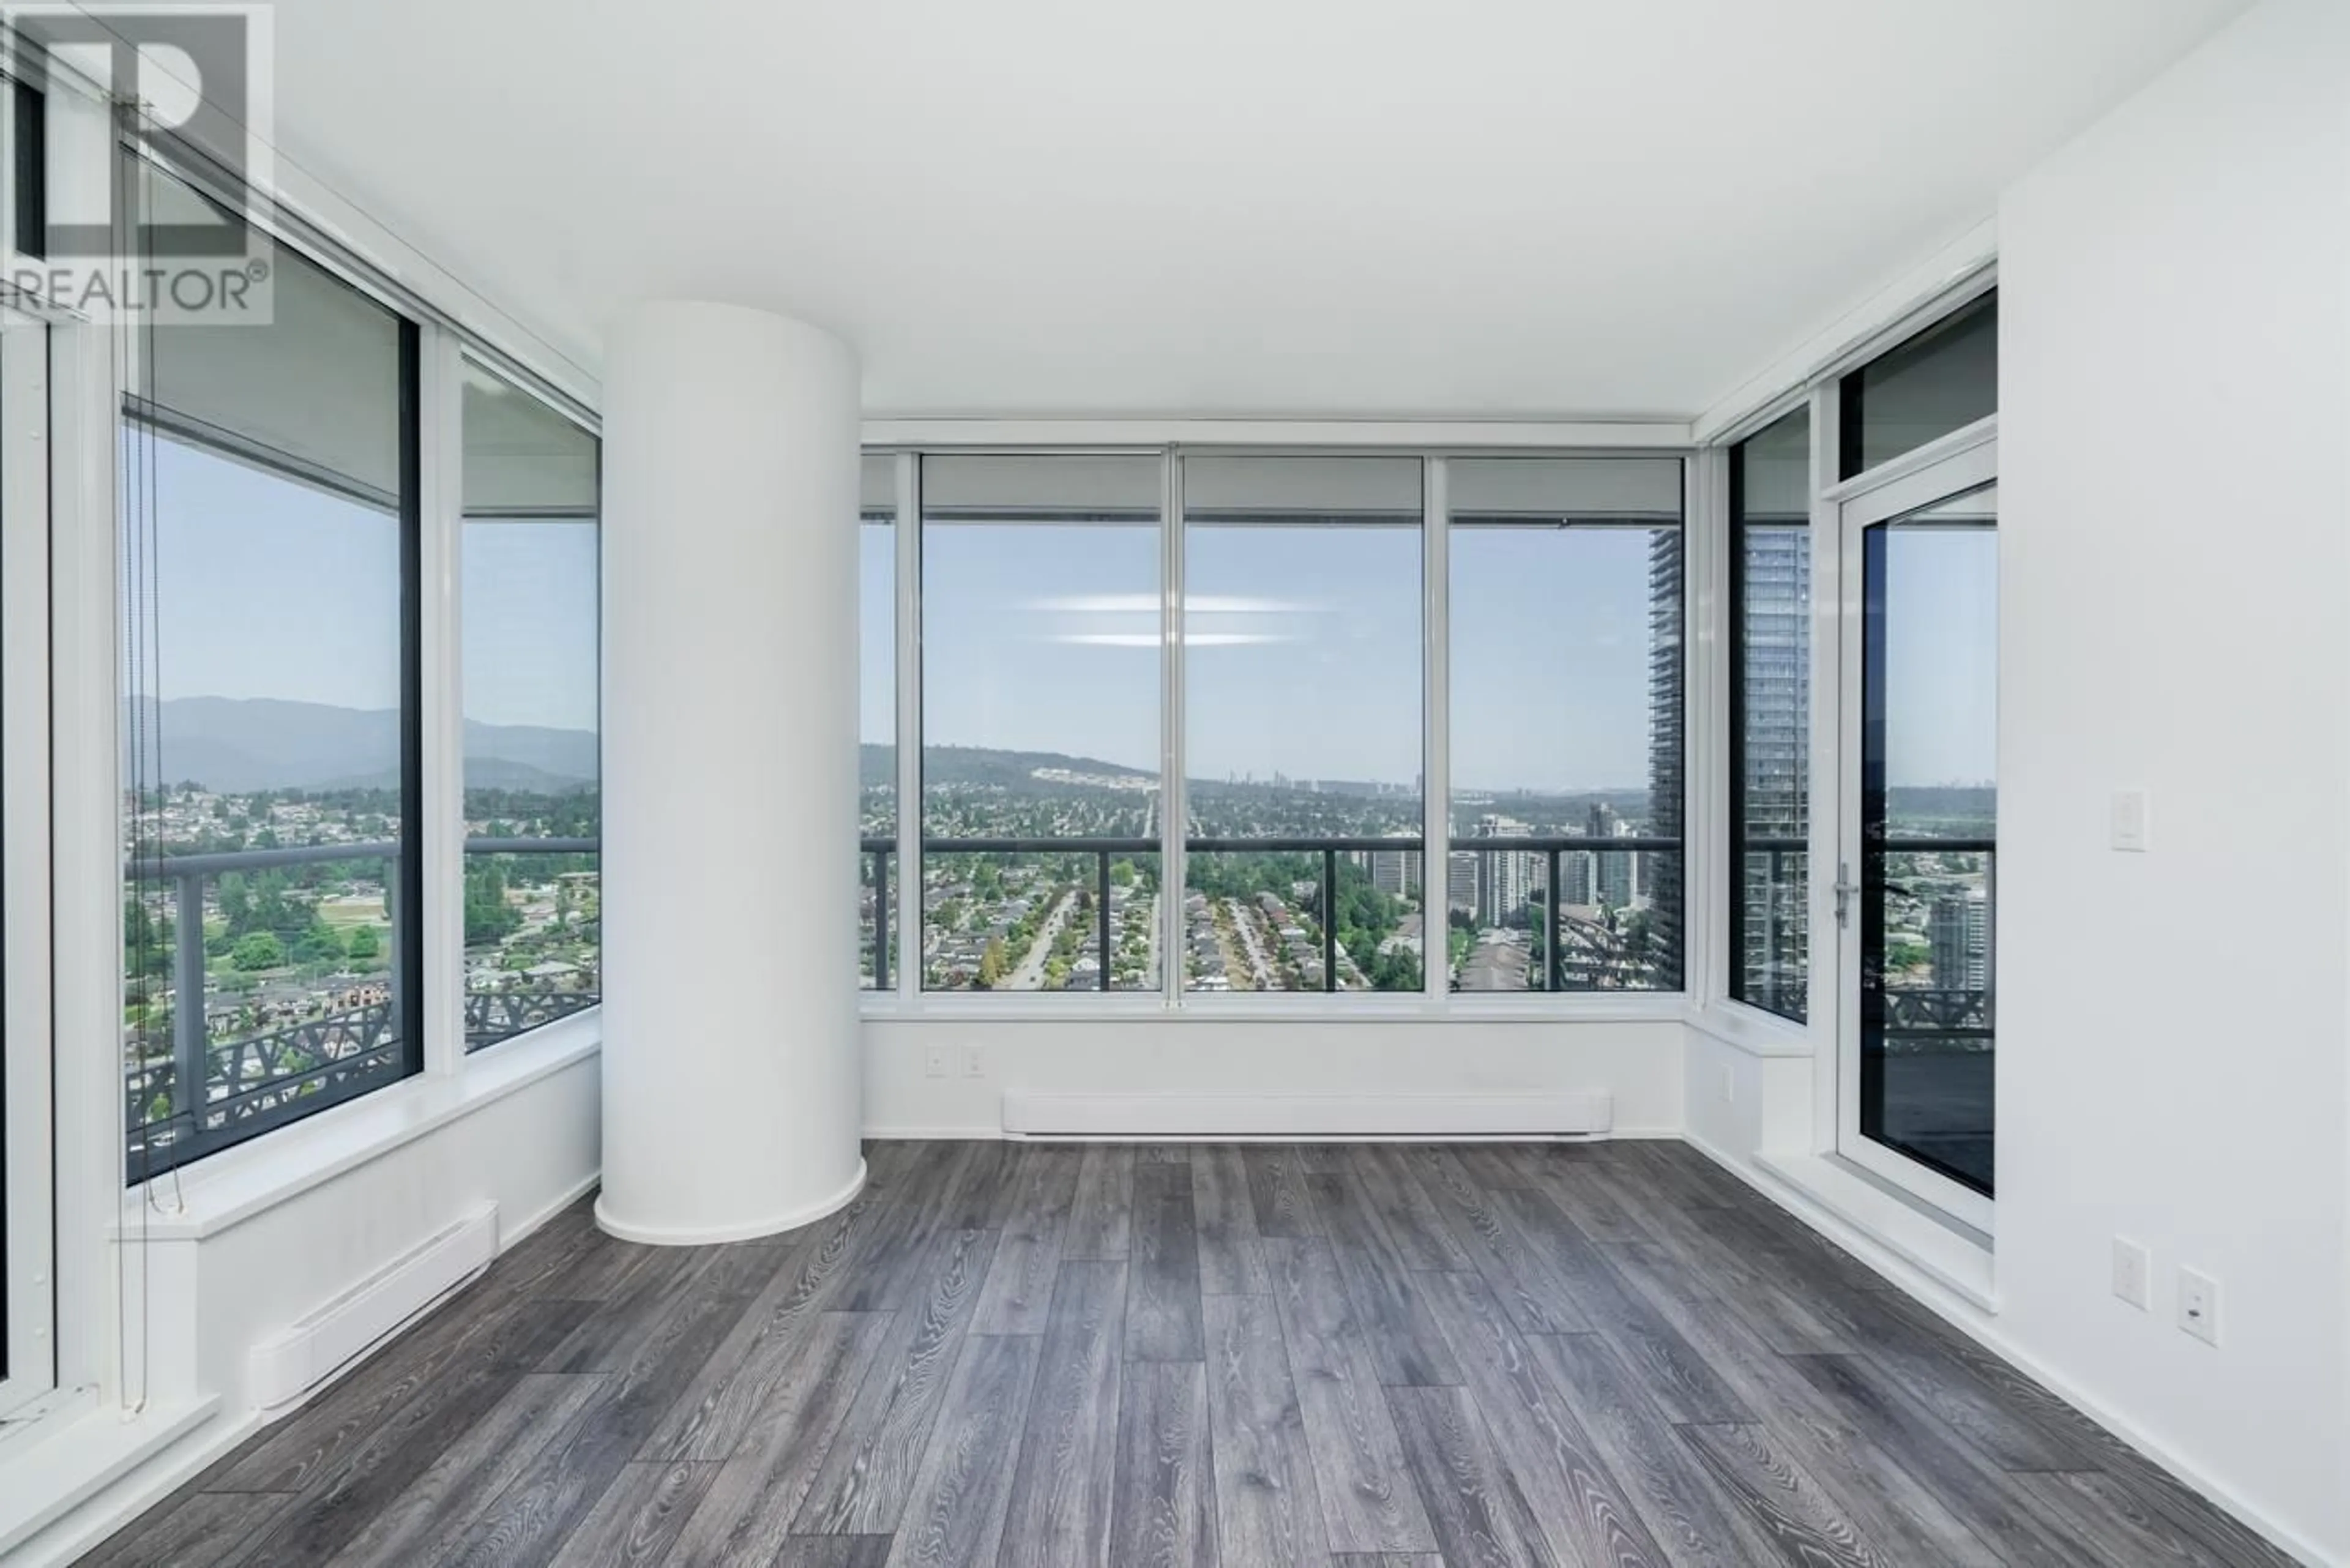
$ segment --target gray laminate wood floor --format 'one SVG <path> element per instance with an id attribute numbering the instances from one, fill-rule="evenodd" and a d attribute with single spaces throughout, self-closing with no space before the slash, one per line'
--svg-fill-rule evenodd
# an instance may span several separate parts
<path id="1" fill-rule="evenodd" d="M 114 1538 L 88 1561 L 108 1564 L 780 1564 L 787 1568 L 1083 1564 L 1117 1568 L 1563 1568 L 1577 1564 L 2254 1564 L 2289 1561 L 2071 1409 L 1681 1145 L 1627 1142 L 1581 1146 L 1157 1147 L 947 1143 L 873 1145 L 870 1186 L 850 1209 L 805 1231 L 759 1242 L 681 1251 L 629 1246 L 600 1236 L 583 1203 L 524 1241 L 456 1299 Z"/>

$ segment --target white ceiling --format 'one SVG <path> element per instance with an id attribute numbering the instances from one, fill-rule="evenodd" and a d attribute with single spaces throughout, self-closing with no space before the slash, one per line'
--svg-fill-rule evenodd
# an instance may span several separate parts
<path id="1" fill-rule="evenodd" d="M 879 413 L 1545 416 L 1697 412 L 1870 289 L 1992 213 L 1999 188 L 2241 9 L 2246 0 L 1215 0 L 1147 6 L 1123 0 L 279 0 L 276 139 L 286 157 L 588 360 L 612 311 L 639 297 L 702 296 L 794 312 L 839 331 L 863 354 L 868 410 Z"/>

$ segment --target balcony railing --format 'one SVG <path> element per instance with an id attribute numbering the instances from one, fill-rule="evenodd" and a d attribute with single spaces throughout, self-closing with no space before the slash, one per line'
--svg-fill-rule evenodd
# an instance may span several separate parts
<path id="1" fill-rule="evenodd" d="M 489 989 L 476 989 L 469 976 L 465 999 L 465 1050 L 472 1053 L 592 1007 L 600 1003 L 600 963 L 593 973 L 571 964 L 549 964 L 543 972 L 525 972 L 519 983 L 506 982 Z M 594 856 L 599 852 L 599 840 L 590 837 L 475 837 L 466 840 L 467 858 L 515 856 Z"/>
<path id="2" fill-rule="evenodd" d="M 1235 934 L 1245 972 L 1219 986 L 1232 961 L 1217 931 L 1185 930 L 1186 988 L 1335 992 L 1379 989 L 1383 974 L 1412 972 L 1381 950 L 1379 974 L 1369 973 L 1343 940 L 1337 911 L 1342 880 L 1350 871 L 1378 885 L 1373 870 L 1357 865 L 1365 856 L 1408 855 L 1420 858 L 1418 962 L 1449 961 L 1446 868 L 1426 866 L 1422 838 L 1377 836 L 1260 837 L 1201 836 L 1185 840 L 1185 852 L 1195 863 L 1221 856 L 1275 856 L 1301 857 L 1300 877 L 1312 888 L 1292 896 L 1286 885 L 1255 889 L 1248 897 L 1279 903 L 1278 915 L 1259 909 L 1245 938 Z M 1678 933 L 1657 933 L 1659 947 L 1642 950 L 1624 920 L 1633 901 L 1627 896 L 1605 912 L 1594 904 L 1558 907 L 1555 919 L 1536 920 L 1524 991 L 1673 990 L 1680 984 Z M 1091 973 L 1057 990 L 1116 990 L 1113 867 L 1122 859 L 1159 856 L 1163 846 L 1153 837 L 1024 837 L 925 839 L 921 850 L 931 866 L 975 856 L 1076 857 L 1089 863 L 1081 877 L 1063 879 L 1090 891 L 1093 909 Z M 1539 866 L 1540 909 L 1548 909 L 1567 855 L 1665 857 L 1675 889 L 1679 888 L 1681 841 L 1676 837 L 1561 837 L 1454 841 L 1454 854 L 1525 856 Z M 865 986 L 888 991 L 898 956 L 892 939 L 895 839 L 868 836 L 860 839 Z M 1034 951 L 1045 936 L 1029 932 L 1030 950 L 1007 955 L 1014 978 L 1008 989 L 1035 990 Z M 951 958 L 955 977 L 970 981 L 976 948 Z M 1197 888 L 1181 889 L 1188 904 Z"/>
<path id="3" fill-rule="evenodd" d="M 381 977 L 356 977 L 318 995 L 313 1013 L 274 1025 L 215 1039 L 215 1017 L 206 1001 L 207 963 L 203 914 L 207 887 L 224 877 L 325 864 L 380 864 L 388 906 L 397 899 L 400 844 L 383 841 L 168 856 L 128 866 L 125 877 L 134 889 L 169 888 L 174 938 L 169 981 L 171 1027 L 167 1042 L 151 1042 L 143 1029 L 132 1030 L 126 1044 L 127 1171 L 134 1181 L 170 1168 L 406 1076 L 411 1058 L 403 1022 L 401 921 L 394 919 Z M 471 993 L 465 1000 L 465 1033 L 468 1050 L 596 1004 L 597 996 L 576 988 Z M 477 838 L 466 842 L 468 855 L 594 854 L 598 843 L 593 838 L 534 839 Z"/>
<path id="4" fill-rule="evenodd" d="M 1737 937 L 1731 954 L 1734 996 L 1744 1002 L 1801 1022 L 1808 1012 L 1809 844 L 1804 837 L 1742 836 L 1734 846 L 1733 866 L 1738 883 L 1731 893 Z"/>
<path id="5" fill-rule="evenodd" d="M 1114 867 L 1122 860 L 1159 857 L 1162 847 L 1157 839 L 1139 837 L 1021 837 L 925 839 L 922 849 L 927 865 L 937 866 L 950 858 L 985 856 L 1047 856 L 1091 862 L 1083 885 L 1091 900 L 1093 919 L 1091 963 L 1094 972 L 1088 984 L 1066 984 L 1056 989 L 1111 991 L 1117 988 L 1115 980 L 1117 943 Z M 1005 989 L 1033 990 L 1051 989 L 1040 983 L 1021 983 L 1018 978 L 1035 966 L 1033 947 L 1030 952 L 1007 956 L 1014 963 L 1014 984 Z M 1040 931 L 1031 940 L 1041 945 L 1045 934 Z M 1145 934 L 1155 943 L 1155 929 Z"/>
<path id="6" fill-rule="evenodd" d="M 1990 837 L 1936 837 L 1912 835 L 1877 836 L 1867 845 L 1867 897 L 1895 895 L 1924 900 L 1933 882 L 1979 888 L 1982 907 L 1980 960 L 1981 984 L 1952 985 L 1949 975 L 1933 971 L 1927 986 L 1887 983 L 1884 953 L 1864 953 L 1864 1028 L 1882 1048 L 1906 1055 L 1987 1054 L 1996 1043 L 1994 952 L 1996 840 Z M 1932 857 L 1940 863 L 1929 867 L 1918 864 L 1920 857 Z M 1962 957 L 1975 962 L 1970 940 Z M 1939 965 L 1939 955 L 1929 954 L 1929 971 Z M 1953 867 L 1950 859 L 1969 863 Z"/>
<path id="7" fill-rule="evenodd" d="M 1569 855 L 1593 856 L 1590 875 L 1595 884 L 1602 880 L 1601 863 L 1609 857 L 1647 855 L 1669 861 L 1669 880 L 1679 891 L 1681 839 L 1663 836 L 1549 836 L 1503 838 L 1465 837 L 1452 840 L 1451 854 L 1481 857 L 1480 883 L 1469 910 L 1473 918 L 1516 915 L 1518 898 L 1492 897 L 1492 861 L 1506 856 L 1524 857 L 1526 867 L 1541 867 L 1541 880 L 1526 888 L 1523 911 L 1531 944 L 1523 986 L 1476 984 L 1456 976 L 1453 989 L 1569 992 L 1678 990 L 1681 983 L 1679 932 L 1653 933 L 1646 949 L 1637 942 L 1625 915 L 1657 906 L 1653 894 L 1634 895 L 1631 866 L 1626 864 L 1616 900 L 1599 896 L 1605 889 L 1595 886 L 1589 898 L 1566 902 L 1564 871 Z M 1461 906 L 1451 895 L 1448 867 L 1448 909 Z"/>

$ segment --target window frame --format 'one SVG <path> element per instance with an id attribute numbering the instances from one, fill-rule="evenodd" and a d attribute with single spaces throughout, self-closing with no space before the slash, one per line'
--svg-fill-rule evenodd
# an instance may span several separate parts
<path id="1" fill-rule="evenodd" d="M 455 666 L 453 654 L 428 673 L 428 557 L 442 553 L 428 546 L 425 464 L 425 347 L 421 325 L 391 301 L 305 250 L 300 259 L 390 317 L 396 331 L 394 412 L 399 492 L 392 499 L 398 532 L 400 828 L 396 857 L 400 891 L 391 912 L 396 960 L 390 1003 L 398 1035 L 397 1072 L 376 1081 L 348 1081 L 302 1097 L 292 1114 L 257 1116 L 244 1128 L 231 1124 L 212 1136 L 175 1137 L 160 1156 L 150 1147 L 132 1153 L 137 1128 L 125 1122 L 118 1169 L 120 1185 L 135 1191 L 219 1155 L 424 1076 L 438 1013 L 431 987 L 433 885 L 428 875 L 427 836 L 446 809 L 434 807 L 428 788 L 428 709 L 463 701 L 443 684 Z M 120 384 L 113 389 L 115 441 L 171 440 L 217 459 L 246 464 L 280 481 L 364 502 L 356 491 L 267 458 L 252 443 L 206 441 L 143 395 L 145 336 L 131 332 Z M 123 529 L 131 524 L 118 495 L 108 514 L 119 560 Z M 118 826 L 116 866 L 133 867 L 138 857 Z M 122 702 L 120 628 L 115 633 L 114 701 Z M 119 1004 L 128 978 L 119 952 L 110 993 Z M 117 754 L 114 801 L 121 800 L 124 760 Z M 184 941 L 173 959 L 173 983 L 187 957 Z M 117 879 L 116 900 L 132 875 L 128 872 Z"/>
<path id="2" fill-rule="evenodd" d="M 453 827 L 441 837 L 456 841 L 452 882 L 456 948 L 454 966 L 437 984 L 452 991 L 456 1047 L 463 1058 L 507 1045 L 599 1010 L 602 1003 L 602 938 L 598 929 L 597 1001 L 476 1044 L 470 1037 L 471 992 L 465 968 L 463 912 L 466 858 L 474 853 L 496 853 L 465 837 L 464 718 L 465 695 L 463 581 L 469 523 L 510 520 L 497 509 L 472 510 L 464 504 L 464 391 L 469 375 L 477 372 L 494 378 L 553 418 L 563 421 L 591 443 L 593 502 L 587 511 L 512 512 L 511 520 L 586 521 L 595 529 L 598 546 L 594 608 L 597 649 L 596 711 L 598 815 L 592 849 L 530 853 L 589 852 L 598 861 L 600 908 L 603 719 L 601 660 L 604 630 L 602 552 L 604 465 L 600 428 L 452 335 L 443 335 L 450 364 L 432 378 L 451 407 L 442 437 L 446 472 L 438 495 L 447 524 L 438 553 L 449 563 L 443 599 L 437 608 L 446 618 L 446 633 L 428 638 L 439 659 L 437 701 L 455 710 L 453 734 L 442 736 L 441 746 L 454 754 Z M 451 1026 L 448 1005 L 434 1013 L 444 1030 Z M 445 946 L 446 935 L 435 929 L 432 952 Z M 436 981 L 428 970 L 428 995 Z"/>
<path id="3" fill-rule="evenodd" d="M 1159 1002 L 1175 950 L 1161 945 L 1159 987 L 1122 991 L 1109 987 L 1110 971 L 1104 965 L 1100 988 L 998 992 L 924 985 L 924 898 L 929 855 L 993 853 L 984 846 L 1019 840 L 933 837 L 928 828 L 922 609 L 928 513 L 923 492 L 929 458 L 1125 460 L 1165 455 L 1157 449 L 1063 447 L 1039 449 L 918 446 L 899 451 L 899 615 L 895 649 L 900 673 L 898 721 L 899 862 L 899 992 L 910 1011 L 952 1009 L 958 1001 L 969 1002 L 987 1016 L 1003 1016 L 994 1003 L 1004 998 L 1024 998 L 1053 1016 L 1066 1016 L 1086 1002 L 1114 1009 Z M 1160 865 L 1162 919 L 1170 901 L 1163 896 L 1170 858 L 1168 756 L 1162 751 L 1167 718 L 1167 661 L 1172 657 L 1165 547 L 1168 489 L 1163 467 L 1158 490 L 1158 520 L 1160 628 L 1159 647 L 1162 746 L 1159 780 L 1161 808 L 1155 848 L 1141 847 L 1141 838 L 1072 837 L 1073 853 L 1098 855 L 1102 888 L 1107 888 L 1110 857 L 1119 854 L 1156 854 Z M 1097 920 L 1101 951 L 1109 950 L 1107 921 Z M 860 1005 L 881 992 L 858 988 Z M 912 701 L 908 701 L 910 664 Z"/>
<path id="4" fill-rule="evenodd" d="M 1763 395 L 1700 426 L 1700 451 L 1713 487 L 1703 509 L 1707 592 L 1732 598 L 1735 534 L 1729 488 L 1730 450 L 1802 406 L 1810 410 L 1811 679 L 1807 1022 L 1799 1024 L 1734 996 L 1729 919 L 1710 921 L 1716 950 L 1688 1020 L 1711 1044 L 1753 1060 L 1733 1068 L 1725 1058 L 1720 1104 L 1774 1058 L 1802 1058 L 1807 1130 L 1794 1134 L 1804 1153 L 1763 1157 L 1799 1187 L 1835 1207 L 1820 1173 L 1866 1168 L 1867 1180 L 1900 1190 L 1916 1220 L 1887 1244 L 1943 1270 L 1950 1248 L 1965 1257 L 1969 1281 L 1978 1262 L 1987 1269 L 1993 1210 L 1988 1199 L 1895 1155 L 1880 1168 L 1840 1147 L 1845 1081 L 1851 1076 L 1844 1026 L 1851 1003 L 1850 943 L 1835 913 L 1840 865 L 1860 865 L 1846 840 L 1847 816 L 1857 809 L 1846 777 L 1845 704 L 1856 699 L 1844 651 L 1846 575 L 1857 567 L 1844 559 L 1842 524 L 1846 505 L 1997 438 L 1997 410 L 1846 477 L 1846 382 L 1860 370 L 1979 307 L 1999 286 L 1998 256 L 1985 245 L 1955 272 L 1942 271 L 1878 324 L 1825 350 Z M 1716 704 L 1709 713 L 1706 772 L 1709 897 L 1726 911 L 1738 888 L 1731 817 L 1738 801 L 1731 767 L 1731 689 L 1738 680 L 1737 650 L 1725 634 L 1708 663 Z M 1691 1087 L 1691 1110 L 1715 1096 Z"/>
<path id="5" fill-rule="evenodd" d="M 405 857 L 422 858 L 416 908 L 424 933 L 411 948 L 422 970 L 417 1070 L 203 1156 L 182 1168 L 212 1179 L 291 1180 L 323 1158 L 348 1158 L 346 1140 L 401 1142 L 452 1106 L 506 1095 L 601 1044 L 600 1004 L 501 1041 L 501 1051 L 464 1051 L 463 957 L 462 389 L 464 360 L 472 358 L 598 441 L 600 518 L 602 420 L 555 361 L 540 361 L 498 339 L 506 318 L 480 322 L 442 302 L 434 275 L 413 285 L 387 272 L 304 209 L 276 196 L 250 219 L 273 241 L 392 315 L 414 347 L 403 433 L 408 509 L 416 512 L 415 676 L 422 701 L 410 702 L 410 722 L 421 727 L 421 792 L 414 796 Z M 99 543 L 59 558 L 57 593 L 74 648 L 60 651 L 59 701 L 108 712 L 122 700 L 115 614 L 120 518 L 114 493 L 124 387 L 137 384 L 113 330 L 66 317 L 72 338 L 57 351 L 72 400 L 57 444 L 77 472 L 53 490 L 61 515 L 89 518 Z M 61 815 L 57 839 L 59 1026 L 120 1031 L 122 838 L 119 802 L 122 778 L 112 725 L 59 741 L 58 787 L 101 802 L 99 808 Z M 127 1202 L 153 1189 L 127 1173 L 120 1113 L 94 1114 L 122 1100 L 120 1057 L 110 1053 L 86 1089 L 94 1113 L 60 1136 L 82 1171 L 127 1190 Z M 208 195 L 213 176 L 201 151 L 166 137 L 167 147 L 131 150 Z M 157 1169 L 153 1182 L 168 1211 L 181 1175 Z M 85 1015 L 67 976 L 105 1000 L 95 1015 Z M 94 895 L 74 885 L 95 873 Z"/>
<path id="6" fill-rule="evenodd" d="M 898 741 L 900 807 L 894 914 L 900 934 L 920 930 L 922 867 L 919 816 L 903 804 L 919 796 L 922 730 L 920 460 L 921 456 L 1152 456 L 1161 462 L 1161 819 L 1184 821 L 1182 649 L 1176 632 L 1184 595 L 1182 457 L 1415 457 L 1422 463 L 1422 877 L 1450 853 L 1446 471 L 1453 458 L 1671 459 L 1679 464 L 1680 885 L 1682 907 L 1679 988 L 1655 991 L 1451 992 L 1443 968 L 1424 963 L 1420 992 L 1183 992 L 1180 898 L 1162 898 L 1160 985 L 1153 992 L 996 992 L 923 991 L 905 937 L 892 992 L 857 991 L 860 1016 L 883 1019 L 1326 1021 L 1656 1022 L 1686 1020 L 1700 991 L 1715 939 L 1700 911 L 1716 850 L 1700 828 L 1701 713 L 1711 700 L 1710 639 L 1700 636 L 1702 452 L 1679 427 L 1663 427 L 1653 445 L 1624 441 L 1604 427 L 1556 433 L 1531 427 L 1479 446 L 1443 441 L 1437 427 L 1400 431 L 1388 441 L 1248 441 L 1254 424 L 1220 425 L 1215 441 L 1083 440 L 1084 429 L 1026 425 L 990 425 L 970 436 L 886 421 L 868 425 L 864 453 L 898 459 Z M 1183 835 L 1160 834 L 1161 888 L 1179 888 L 1185 875 Z"/>
<path id="7" fill-rule="evenodd" d="M 1809 897 L 1815 826 L 1813 722 L 1816 691 L 1814 674 L 1817 637 L 1807 637 L 1799 672 L 1806 691 L 1804 732 L 1800 737 L 1805 783 L 1804 851 L 1805 969 L 1802 1013 L 1784 1012 L 1744 993 L 1747 927 L 1745 893 L 1747 721 L 1746 607 L 1746 452 L 1752 441 L 1798 413 L 1805 414 L 1806 450 L 1815 452 L 1811 400 L 1804 398 L 1779 410 L 1769 419 L 1722 448 L 1724 513 L 1721 566 L 1724 639 L 1727 667 L 1721 684 L 1726 723 L 1721 742 L 1724 794 L 1721 894 L 1724 935 L 1721 998 L 1800 1030 L 1809 1019 L 1813 971 Z M 1807 566 L 1807 591 L 1803 612 L 1807 624 L 1815 613 L 1816 573 L 1810 511 L 1816 487 L 1806 475 L 1804 532 Z M 1794 524 L 1771 525 L 1792 533 Z"/>

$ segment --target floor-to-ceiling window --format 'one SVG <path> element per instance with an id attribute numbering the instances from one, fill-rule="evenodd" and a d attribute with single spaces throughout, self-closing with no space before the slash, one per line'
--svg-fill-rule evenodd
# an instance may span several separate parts
<path id="1" fill-rule="evenodd" d="M 1182 462 L 1184 789 L 1187 820 L 1182 935 L 1185 989 L 1193 992 L 1417 992 L 1422 989 L 1430 899 L 1423 849 L 1422 463 L 1414 457 L 1201 457 Z"/>
<path id="2" fill-rule="evenodd" d="M 1453 989 L 1472 992 L 1679 990 L 1682 973 L 1682 463 L 1676 458 L 1586 459 L 1487 458 L 1448 462 L 1450 850 L 1444 882 L 1444 955 Z"/>
<path id="3" fill-rule="evenodd" d="M 1729 782 L 1728 987 L 1731 997 L 1801 1023 L 1808 1015 L 1811 763 L 1811 626 L 1814 614 L 1811 562 L 1811 420 L 1803 406 L 1732 447 L 1729 456 L 1731 673 L 1728 772 Z"/>
<path id="4" fill-rule="evenodd" d="M 593 1005 L 600 999 L 598 447 L 595 436 L 509 379 L 469 361 L 463 393 L 463 609 L 465 1046 L 478 1050 Z"/>
<path id="5" fill-rule="evenodd" d="M 930 456 L 920 462 L 921 654 L 922 988 L 936 991 L 1156 991 L 1159 984 L 1162 463 L 1154 456 Z"/>
<path id="6" fill-rule="evenodd" d="M 1685 456 L 1161 451 L 868 454 L 861 506 L 862 986 L 901 994 L 1018 991 L 1159 993 L 1168 1006 L 1230 1013 L 1229 997 L 1406 997 L 1441 1006 L 1449 993 L 1673 992 L 1685 982 Z M 920 833 L 899 835 L 892 803 L 908 746 L 919 756 Z M 875 944 L 895 924 L 900 949 Z"/>
<path id="7" fill-rule="evenodd" d="M 124 1039 L 130 1177 L 133 1181 L 417 1072 L 421 1064 L 420 624 L 416 327 L 319 266 L 281 248 L 270 324 L 157 326 L 140 335 L 136 378 L 126 395 L 116 488 L 121 525 Z"/>

